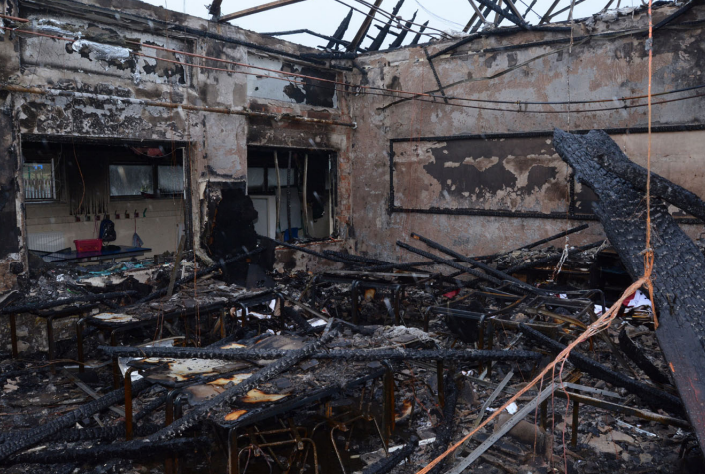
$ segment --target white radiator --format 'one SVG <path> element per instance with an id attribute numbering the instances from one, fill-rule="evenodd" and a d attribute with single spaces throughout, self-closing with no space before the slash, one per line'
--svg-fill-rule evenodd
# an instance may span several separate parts
<path id="1" fill-rule="evenodd" d="M 28 233 L 27 238 L 27 243 L 30 250 L 53 252 L 66 248 L 64 234 L 63 232 L 44 232 L 42 233 Z"/>

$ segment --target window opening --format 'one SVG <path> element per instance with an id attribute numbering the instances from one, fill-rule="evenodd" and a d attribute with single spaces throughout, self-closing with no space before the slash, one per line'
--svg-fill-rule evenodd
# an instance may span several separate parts
<path id="1" fill-rule="evenodd" d="M 255 225 L 258 234 L 287 241 L 300 240 L 322 239 L 331 237 L 334 231 L 333 220 L 335 204 L 335 191 L 331 185 L 336 181 L 332 178 L 335 168 L 335 154 L 327 152 L 285 148 L 271 149 L 250 147 L 248 151 L 248 163 L 247 176 L 248 192 L 259 215 Z M 279 215 L 277 215 L 277 176 L 279 170 L 280 196 Z M 291 228 L 288 232 L 288 193 Z M 288 173 L 288 159 L 292 155 L 290 173 Z M 275 166 L 275 155 L 277 155 L 277 170 Z"/>

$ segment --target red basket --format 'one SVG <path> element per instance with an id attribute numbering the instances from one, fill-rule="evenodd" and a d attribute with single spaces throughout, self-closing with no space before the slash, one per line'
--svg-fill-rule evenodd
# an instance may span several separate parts
<path id="1" fill-rule="evenodd" d="M 102 239 L 86 239 L 82 240 L 74 240 L 75 245 L 78 253 L 95 252 L 100 252 L 102 249 Z"/>

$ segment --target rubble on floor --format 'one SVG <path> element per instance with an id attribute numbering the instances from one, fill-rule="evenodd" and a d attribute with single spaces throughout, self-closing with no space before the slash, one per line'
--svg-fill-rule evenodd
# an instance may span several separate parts
<path id="1" fill-rule="evenodd" d="M 305 250 L 314 256 L 339 262 L 339 269 L 318 273 L 275 271 L 256 288 L 224 281 L 224 263 L 208 266 L 187 253 L 174 271 L 175 263 L 136 262 L 103 268 L 43 268 L 25 288 L 0 302 L 4 322 L 24 314 L 47 319 L 49 310 L 73 320 L 76 332 L 48 342 L 49 354 L 30 346 L 0 361 L 0 462 L 7 473 L 206 472 L 416 473 L 468 434 L 515 394 L 617 299 L 635 276 L 620 262 L 621 249 L 602 241 L 575 249 L 541 247 L 553 239 L 502 254 L 471 258 L 414 234 L 418 247 L 400 244 L 425 260 L 413 266 L 340 253 Z M 695 472 L 703 466 L 701 449 L 673 381 L 676 376 L 661 350 L 650 301 L 637 291 L 606 331 L 579 346 L 566 364 L 529 391 L 447 457 L 433 472 L 460 472 L 462 459 L 481 473 Z M 230 259 L 246 263 L 252 251 Z M 428 254 L 423 244 L 442 253 Z"/>

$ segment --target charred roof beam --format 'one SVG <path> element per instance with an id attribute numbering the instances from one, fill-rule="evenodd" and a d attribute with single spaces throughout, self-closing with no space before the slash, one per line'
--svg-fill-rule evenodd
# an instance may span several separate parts
<path id="1" fill-rule="evenodd" d="M 528 23 L 524 21 L 521 17 L 510 11 L 506 11 L 497 5 L 491 0 L 476 0 L 482 5 L 490 9 L 495 12 L 502 17 L 510 21 L 518 26 L 529 29 Z M 512 0 L 504 0 L 504 1 L 508 6 L 508 4 L 513 5 Z M 514 7 L 513 11 L 517 11 Z"/>
<path id="2" fill-rule="evenodd" d="M 411 42 L 410 45 L 417 45 L 419 41 L 421 38 L 421 36 L 427 27 L 428 23 L 429 25 L 429 20 L 422 25 L 420 29 Z"/>
<path id="3" fill-rule="evenodd" d="M 335 32 L 332 38 L 327 45 L 325 49 L 331 49 L 335 47 L 338 49 L 338 45 L 343 43 L 341 42 L 349 26 L 353 13 L 353 9 L 350 9 L 348 14 L 341 23 Z"/>
<path id="4" fill-rule="evenodd" d="M 376 0 L 369 13 L 365 18 L 362 24 L 353 39 L 351 43 L 347 49 L 347 51 L 356 51 L 359 47 L 366 36 L 369 29 L 372 21 L 380 6 L 383 0 Z"/>
<path id="5" fill-rule="evenodd" d="M 389 46 L 389 48 L 396 48 L 401 46 L 417 15 L 417 10 L 414 14 L 410 20 L 406 22 L 405 27 L 398 33 L 397 37 Z"/>
<path id="6" fill-rule="evenodd" d="M 230 14 L 224 16 L 219 18 L 219 22 L 224 22 L 258 13 L 304 1 L 305 0 L 277 0 L 272 2 L 262 5 L 246 9 Z"/>

